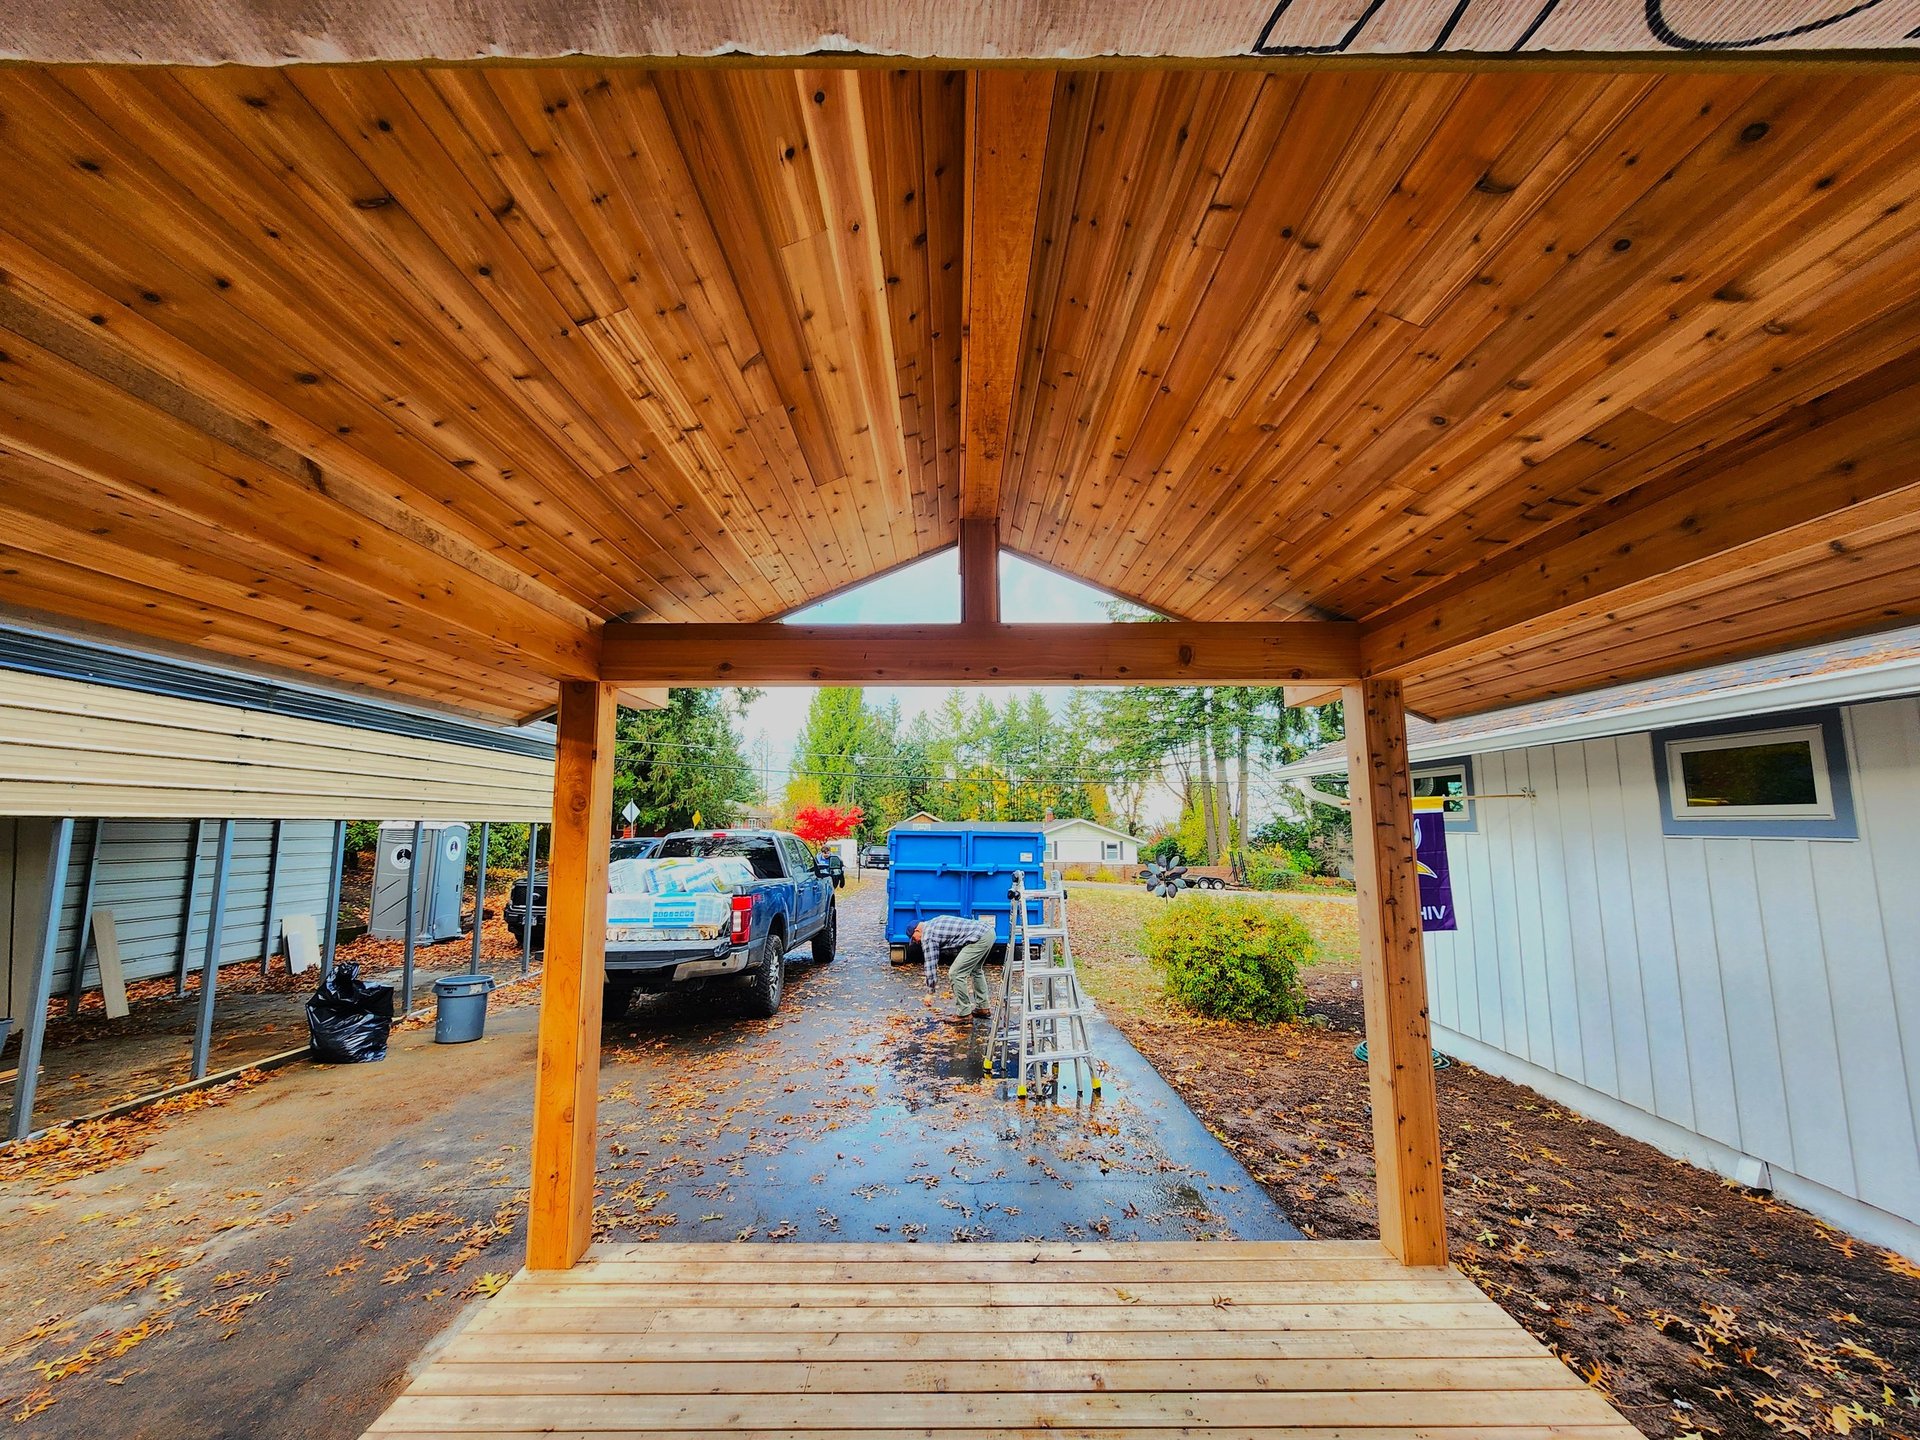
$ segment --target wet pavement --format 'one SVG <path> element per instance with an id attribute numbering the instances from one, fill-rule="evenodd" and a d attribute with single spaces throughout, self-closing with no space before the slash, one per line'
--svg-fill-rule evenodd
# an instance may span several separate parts
<path id="1" fill-rule="evenodd" d="M 1296 1238 L 1299 1232 L 1142 1057 L 1103 1019 L 1092 1026 L 1103 1086 L 1098 1099 L 1068 1093 L 1055 1103 L 1020 1101 L 983 1072 L 988 1026 L 957 1027 L 925 1008 L 921 970 L 890 965 L 880 931 L 885 886 L 877 880 L 842 898 L 840 958 L 830 965 L 794 964 L 782 1013 L 767 1022 L 715 1016 L 711 996 L 668 996 L 643 1002 L 605 1033 L 600 1230 L 614 1239 L 938 1240 Z"/>
<path id="2" fill-rule="evenodd" d="M 158 1122 L 111 1165 L 72 1178 L 28 1172 L 0 1182 L 0 1416 L 18 1436 L 356 1437 L 401 1389 L 410 1373 L 522 1259 L 536 1011 L 523 1005 L 496 1010 L 481 1043 L 438 1048 L 424 1029 L 398 1034 L 386 1063 L 332 1068 L 296 1064 L 219 1104 Z M 981 1033 L 950 1028 L 923 1008 L 919 972 L 891 968 L 877 934 L 884 887 L 877 882 L 843 896 L 841 958 L 826 968 L 795 962 L 783 1011 L 771 1021 L 746 1020 L 724 993 L 645 1000 L 605 1029 L 597 1227 L 608 1239 L 676 1241 L 1284 1238 L 1296 1233 L 1274 1205 L 1132 1048 L 1103 1023 L 1095 1031 L 1106 1085 L 1097 1102 L 1022 1105 L 979 1073 Z"/>

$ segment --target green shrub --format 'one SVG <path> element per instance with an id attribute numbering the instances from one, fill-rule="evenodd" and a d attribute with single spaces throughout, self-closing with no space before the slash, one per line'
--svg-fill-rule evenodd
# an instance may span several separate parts
<path id="1" fill-rule="evenodd" d="M 1075 864 L 1066 866 L 1061 873 L 1061 879 L 1071 881 L 1084 881 L 1088 879 L 1088 872 L 1084 866 Z"/>
<path id="2" fill-rule="evenodd" d="M 1290 853 L 1277 846 L 1251 850 L 1244 856 L 1244 870 L 1246 883 L 1255 889 L 1266 891 L 1294 890 L 1299 885 L 1301 868 Z"/>
<path id="3" fill-rule="evenodd" d="M 1091 878 L 1094 882 L 1111 884 L 1117 882 L 1120 877 L 1111 869 L 1103 865 L 1096 868 L 1093 872 Z"/>
<path id="4" fill-rule="evenodd" d="M 1298 917 L 1246 898 L 1219 900 L 1197 895 L 1180 897 L 1159 909 L 1146 925 L 1145 954 L 1162 970 L 1168 995 L 1186 1010 L 1211 1018 L 1270 1024 L 1296 1019 L 1303 1011 L 1306 997 L 1299 970 L 1312 962 L 1314 947 L 1310 934 Z"/>

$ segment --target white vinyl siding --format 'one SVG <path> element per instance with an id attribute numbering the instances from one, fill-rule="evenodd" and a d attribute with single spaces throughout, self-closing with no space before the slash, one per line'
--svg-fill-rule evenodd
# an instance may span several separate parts
<path id="1" fill-rule="evenodd" d="M 1111 832 L 1091 822 L 1075 820 L 1059 824 L 1047 832 L 1047 853 L 1049 861 L 1064 864 L 1134 864 L 1138 858 L 1138 843 L 1131 838 L 1118 838 Z"/>
<path id="2" fill-rule="evenodd" d="M 1539 797 L 1481 804 L 1477 833 L 1448 834 L 1461 928 L 1425 937 L 1433 1013 L 1443 1049 L 1449 1031 L 1572 1081 L 1588 1090 L 1911 1223 L 1920 1220 L 1920 934 L 1911 897 L 1920 862 L 1920 703 L 1902 698 L 1847 707 L 1841 714 L 1860 840 L 1663 835 L 1652 736 L 1644 733 L 1475 756 L 1475 789 L 1490 794 L 1532 789 Z"/>
<path id="3" fill-rule="evenodd" d="M 424 813 L 506 821 L 544 821 L 551 815 L 551 759 L 16 671 L 5 671 L 0 686 L 0 814 L 20 816 L 107 815 L 130 817 L 232 816 L 319 819 L 411 819 Z"/>

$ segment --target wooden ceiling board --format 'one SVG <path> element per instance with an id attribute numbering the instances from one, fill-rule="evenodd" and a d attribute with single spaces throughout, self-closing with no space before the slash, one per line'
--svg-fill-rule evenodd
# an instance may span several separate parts
<path id="1" fill-rule="evenodd" d="M 515 718 L 544 707 L 556 678 L 594 673 L 601 622 L 716 623 L 771 619 L 954 543 L 963 509 L 1036 561 L 1189 620 L 1359 620 L 1371 659 L 1435 714 L 1616 681 L 1748 648 L 1909 616 L 1920 379 L 1920 84 L 1891 71 L 1090 70 L 1024 77 L 1018 176 L 970 126 L 963 73 L 875 68 L 646 69 L 588 63 L 549 66 L 0 70 L 0 139 L 12 163 L 0 221 L 0 604 L 143 633 L 394 695 Z M 999 468 L 966 469 L 998 441 L 967 417 L 968 288 L 993 270 L 981 393 L 1008 396 Z M 1018 199 L 971 218 L 1008 231 L 969 246 L 968 190 Z"/>
<path id="2" fill-rule="evenodd" d="M 0 210 L 0 320 L 21 363 L 0 389 L 0 436 L 101 488 L 72 510 L 75 535 L 101 505 L 121 505 L 99 557 L 190 552 L 180 536 L 224 533 L 232 553 L 193 571 L 210 615 L 225 601 L 373 655 L 410 636 L 415 656 L 497 678 L 496 714 L 527 713 L 529 677 L 578 671 L 599 619 L 746 620 L 777 614 L 953 542 L 959 479 L 961 81 L 936 74 L 758 71 L 660 77 L 636 70 L 21 70 L 0 74 L 0 128 L 21 173 Z M 244 481 L 256 520 L 271 506 L 279 532 L 231 528 L 234 437 L 259 436 L 300 473 L 276 491 L 270 473 Z M 68 456 L 116 405 L 123 368 L 141 376 L 112 461 Z M 126 503 L 165 454 L 200 449 L 215 463 L 174 469 L 165 512 Z M 428 662 L 396 677 L 342 659 L 357 683 L 394 684 L 431 700 L 448 677 Z M 77 345 L 90 351 L 52 420 L 43 375 Z M 46 505 L 13 538 L 67 558 Z M 458 595 L 497 621 L 472 640 L 446 622 Z M 207 624 L 203 642 L 259 660 L 259 637 Z M 0 514 L 39 503 L 25 475 L 0 492 Z M 369 529 L 364 550 L 289 544 Z M 0 582 L 0 601 L 40 610 L 46 597 Z M 144 426 L 179 438 L 143 457 L 135 441 Z M 317 657 L 289 641 L 287 664 L 304 670 Z M 380 606 L 376 583 L 391 583 L 402 598 Z"/>

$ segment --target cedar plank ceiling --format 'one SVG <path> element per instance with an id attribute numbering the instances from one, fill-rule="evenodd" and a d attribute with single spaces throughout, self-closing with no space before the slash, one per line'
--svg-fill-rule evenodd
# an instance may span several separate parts
<path id="1" fill-rule="evenodd" d="M 966 168 L 965 77 L 943 71 L 576 68 L 42 69 L 0 71 L 0 602 L 487 715 L 524 715 L 548 705 L 554 677 L 591 673 L 596 622 L 761 620 L 953 543 L 960 503 Z M 998 510 L 1004 543 L 1036 559 L 1189 619 L 1347 618 L 1365 621 L 1371 663 L 1405 678 L 1414 708 L 1448 716 L 1912 617 L 1920 594 L 1920 84 L 1874 72 L 1287 72 L 1133 70 L 1057 76 Z"/>

